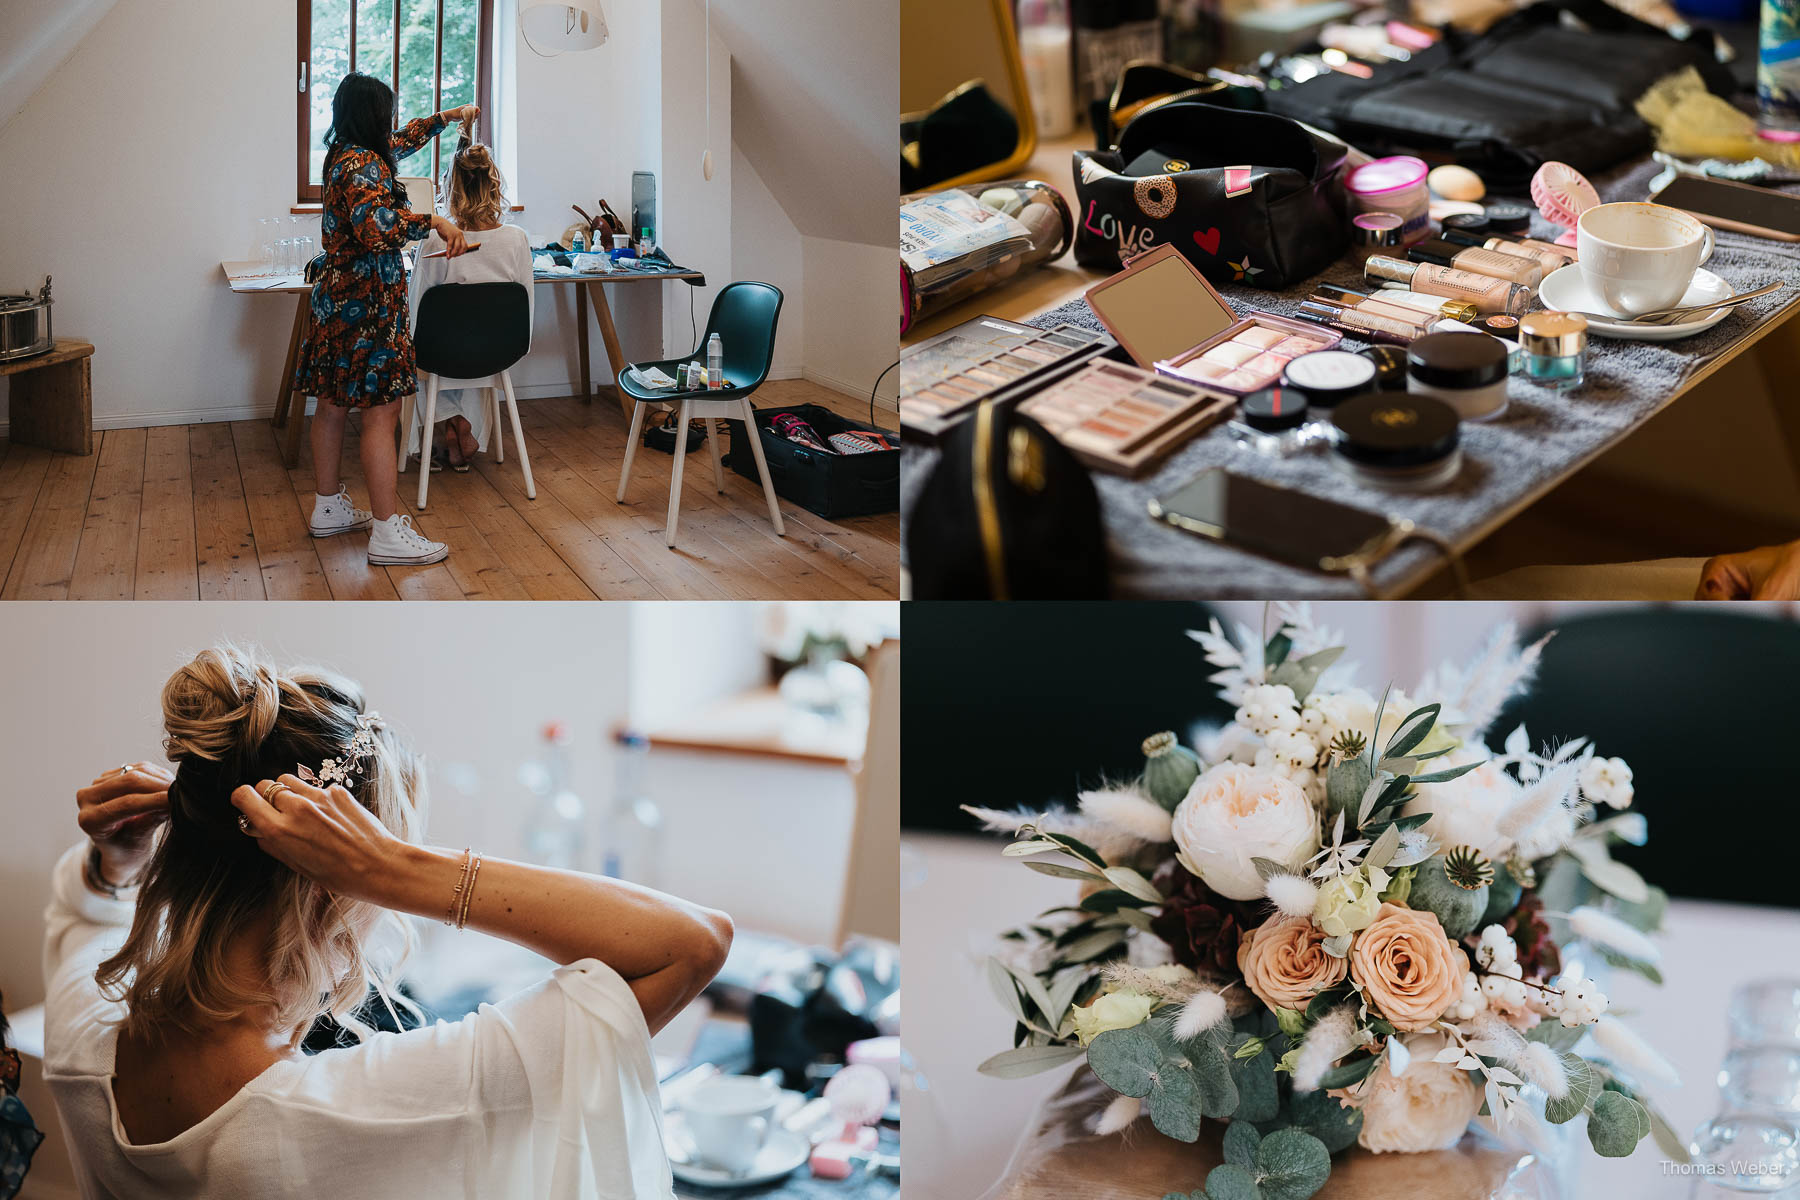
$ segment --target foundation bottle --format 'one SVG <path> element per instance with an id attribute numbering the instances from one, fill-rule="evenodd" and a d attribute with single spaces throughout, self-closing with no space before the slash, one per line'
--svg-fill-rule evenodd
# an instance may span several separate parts
<path id="1" fill-rule="evenodd" d="M 1504 279 L 1434 263 L 1409 262 L 1383 256 L 1372 256 L 1365 265 L 1365 281 L 1375 288 L 1388 281 L 1407 284 L 1413 291 L 1469 302 L 1481 313 L 1522 313 L 1534 294 L 1530 287 Z"/>
<path id="2" fill-rule="evenodd" d="M 1545 276 L 1575 261 L 1573 248 L 1559 247 L 1539 241 L 1473 233 L 1447 228 L 1443 233 L 1443 240 L 1465 246 L 1475 246 L 1532 259 L 1539 265 Z"/>
<path id="3" fill-rule="evenodd" d="M 1544 270 L 1535 260 L 1483 247 L 1464 246 L 1439 239 L 1428 239 L 1410 248 L 1407 257 L 1415 262 L 1433 264 L 1484 275 L 1535 288 L 1542 281 Z"/>

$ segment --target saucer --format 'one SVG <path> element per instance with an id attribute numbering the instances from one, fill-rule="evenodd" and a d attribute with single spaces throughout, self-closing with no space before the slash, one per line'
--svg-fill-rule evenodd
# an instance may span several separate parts
<path id="1" fill-rule="evenodd" d="M 1674 340 L 1694 335 L 1716 325 L 1731 312 L 1729 308 L 1720 308 L 1683 322 L 1661 326 L 1634 326 L 1621 321 L 1589 317 L 1589 333 L 1613 338 L 1657 341 Z M 1558 311 L 1603 312 L 1605 307 L 1589 288 L 1576 263 L 1558 269 L 1541 282 L 1538 299 L 1546 309 Z M 1725 300 L 1735 294 L 1733 288 L 1716 274 L 1701 267 L 1680 301 L 1680 305 L 1694 305 Z"/>
<path id="2" fill-rule="evenodd" d="M 665 1138 L 671 1154 L 671 1168 L 676 1179 L 687 1184 L 718 1188 L 745 1188 L 777 1181 L 808 1162 L 812 1146 L 805 1137 L 785 1129 L 772 1130 L 754 1162 L 744 1172 L 732 1172 L 687 1158 L 692 1151 L 692 1140 L 678 1114 L 668 1114 L 665 1118 Z"/>

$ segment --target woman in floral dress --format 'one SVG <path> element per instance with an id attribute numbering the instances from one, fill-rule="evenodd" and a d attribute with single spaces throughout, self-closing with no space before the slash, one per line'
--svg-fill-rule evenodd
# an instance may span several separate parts
<path id="1" fill-rule="evenodd" d="M 445 544 L 426 539 L 398 509 L 394 441 L 399 399 L 417 391 L 414 350 L 408 329 L 408 300 L 402 248 L 435 230 L 451 258 L 463 254 L 467 245 L 459 228 L 443 216 L 410 213 L 395 161 L 416 152 L 454 120 L 473 120 L 480 110 L 470 104 L 393 128 L 394 95 L 389 86 L 369 75 L 349 74 L 336 90 L 323 174 L 324 198 L 321 231 L 326 260 L 311 292 L 312 327 L 299 352 L 298 386 L 319 400 L 311 432 L 317 495 L 309 528 L 319 538 L 369 528 L 368 561 L 386 566 L 438 563 L 449 554 Z M 338 472 L 347 417 L 351 408 L 362 409 L 361 456 L 372 512 L 354 507 Z"/>

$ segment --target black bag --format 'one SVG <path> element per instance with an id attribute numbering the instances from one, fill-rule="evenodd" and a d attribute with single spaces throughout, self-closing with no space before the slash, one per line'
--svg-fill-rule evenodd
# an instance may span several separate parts
<path id="1" fill-rule="evenodd" d="M 807 422 L 823 438 L 868 427 L 845 419 L 829 409 L 814 405 L 792 405 L 755 411 L 756 422 L 771 480 L 777 494 L 823 517 L 830 519 L 896 511 L 899 507 L 900 455 L 899 449 L 848 454 L 813 449 L 782 436 L 770 427 L 774 417 L 790 412 Z M 731 421 L 731 449 L 724 462 L 737 473 L 760 483 L 755 460 L 745 439 L 743 422 Z M 877 429 L 898 446 L 899 434 Z"/>
<path id="2" fill-rule="evenodd" d="M 1126 126 L 1115 150 L 1075 153 L 1074 169 L 1079 209 L 1074 253 L 1083 266 L 1115 271 L 1126 257 L 1172 242 L 1210 281 L 1279 289 L 1319 273 L 1348 250 L 1349 240 L 1342 177 L 1347 148 L 1282 116 L 1195 100 L 1166 103 L 1143 112 Z"/>
<path id="3" fill-rule="evenodd" d="M 1105 599 L 1108 591 L 1106 550 L 1097 492 L 1085 468 L 1037 422 L 992 403 L 983 403 L 972 420 L 962 421 L 940 443 L 940 458 L 910 512 L 905 531 L 913 594 L 916 599 Z"/>
<path id="4" fill-rule="evenodd" d="M 1651 149 L 1651 132 L 1632 107 L 1654 82 L 1691 64 L 1720 95 L 1733 90 L 1729 71 L 1715 61 L 1708 38 L 1680 41 L 1597 0 L 1539 3 L 1504 20 L 1479 37 L 1454 34 L 1400 63 L 1378 65 L 1367 80 L 1334 71 L 1265 94 L 1270 109 L 1330 131 L 1372 154 L 1415 153 L 1436 161 L 1455 161 L 1479 173 L 1491 190 L 1520 193 L 1544 161 L 1563 161 L 1586 173 L 1598 172 Z M 1564 13 L 1578 17 L 1583 28 L 1564 24 Z"/>

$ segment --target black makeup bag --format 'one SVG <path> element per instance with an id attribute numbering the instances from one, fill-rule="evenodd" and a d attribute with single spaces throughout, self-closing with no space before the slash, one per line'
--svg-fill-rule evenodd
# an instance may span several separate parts
<path id="1" fill-rule="evenodd" d="M 1097 492 L 1084 466 L 1038 423 L 1004 405 L 989 402 L 947 434 L 940 444 L 940 457 L 907 517 L 905 533 L 914 599 L 1105 599 L 1108 593 L 1106 550 Z"/>
<path id="2" fill-rule="evenodd" d="M 1083 266 L 1117 270 L 1123 259 L 1164 244 L 1174 244 L 1210 281 L 1280 289 L 1318 273 L 1348 250 L 1348 228 L 1342 184 L 1346 147 L 1280 115 L 1192 100 L 1161 104 L 1130 120 L 1113 150 L 1075 153 L 1074 169 L 1078 206 L 1075 257 Z"/>
<path id="3" fill-rule="evenodd" d="M 1453 161 L 1477 171 L 1492 190 L 1521 192 L 1543 161 L 1561 161 L 1593 174 L 1651 149 L 1652 133 L 1632 107 L 1657 80 L 1691 65 L 1715 92 L 1730 94 L 1731 74 L 1711 54 L 1709 35 L 1678 40 L 1597 0 L 1563 0 L 1534 4 L 1477 36 L 1455 34 L 1401 62 L 1378 66 L 1367 80 L 1335 71 L 1265 93 L 1269 109 L 1330 131 L 1371 154 L 1415 153 L 1435 162 Z"/>

